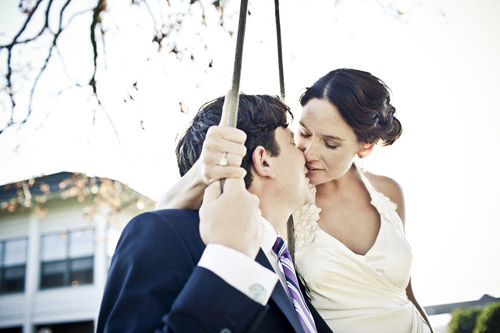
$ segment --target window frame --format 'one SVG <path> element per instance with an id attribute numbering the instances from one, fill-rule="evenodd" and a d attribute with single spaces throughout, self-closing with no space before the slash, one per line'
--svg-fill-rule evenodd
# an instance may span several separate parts
<path id="1" fill-rule="evenodd" d="M 57 288 L 74 287 L 81 285 L 90 285 L 94 283 L 94 277 L 95 269 L 94 265 L 95 251 L 95 244 L 94 240 L 95 232 L 94 228 L 82 228 L 58 232 L 54 232 L 41 235 L 40 248 L 40 257 L 39 290 L 45 290 Z M 44 246 L 43 237 L 53 236 L 51 235 L 65 235 L 64 257 L 61 259 L 52 259 L 44 260 L 43 257 Z M 71 255 L 71 249 L 72 233 L 83 232 L 91 232 L 92 246 L 91 254 L 75 257 Z M 83 271 L 84 273 L 89 275 L 87 279 L 78 281 L 76 280 L 72 280 L 73 275 L 82 271 L 72 270 L 72 263 L 81 260 L 90 260 L 92 264 L 89 269 Z M 44 274 L 46 270 L 44 268 L 50 265 L 58 264 L 59 263 L 63 263 L 63 270 L 55 273 L 60 273 L 62 276 L 62 282 L 50 282 L 50 275 Z M 57 277 L 53 277 L 53 279 L 57 279 Z M 52 274 L 55 276 L 58 274 Z"/>
<path id="2" fill-rule="evenodd" d="M 3 239 L 0 240 L 0 295 L 4 295 L 18 293 L 24 293 L 26 288 L 26 274 L 28 250 L 28 239 L 25 235 L 20 237 L 18 237 Z M 10 242 L 20 241 L 20 240 L 24 241 L 24 254 L 23 263 L 9 264 L 5 266 L 5 260 L 7 251 L 6 248 L 6 244 Z M 22 287 L 17 289 L 4 291 L 6 271 L 19 269 L 21 267 L 23 272 L 20 284 Z"/>

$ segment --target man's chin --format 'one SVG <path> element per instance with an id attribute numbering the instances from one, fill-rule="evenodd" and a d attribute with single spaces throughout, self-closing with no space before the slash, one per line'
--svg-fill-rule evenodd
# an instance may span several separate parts
<path id="1" fill-rule="evenodd" d="M 304 205 L 306 204 L 313 203 L 314 199 L 313 201 L 313 197 L 312 194 L 308 194 L 306 197 L 304 204 Z"/>
<path id="2" fill-rule="evenodd" d="M 314 201 L 314 198 L 312 193 L 308 186 L 304 191 L 304 201 L 303 205 L 304 205 L 315 202 Z"/>

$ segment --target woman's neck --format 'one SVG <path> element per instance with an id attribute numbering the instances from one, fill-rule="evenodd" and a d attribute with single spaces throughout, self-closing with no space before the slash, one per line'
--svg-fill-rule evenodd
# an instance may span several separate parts
<path id="1" fill-rule="evenodd" d="M 352 164 L 348 171 L 345 174 L 338 178 L 322 184 L 316 185 L 316 196 L 326 196 L 334 194 L 341 192 L 345 192 L 347 189 L 351 189 L 354 184 L 359 184 L 360 180 L 360 176 L 354 164 Z"/>

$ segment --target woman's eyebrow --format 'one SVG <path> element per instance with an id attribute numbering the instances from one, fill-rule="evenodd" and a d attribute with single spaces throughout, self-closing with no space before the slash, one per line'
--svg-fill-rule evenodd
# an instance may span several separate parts
<path id="1" fill-rule="evenodd" d="M 340 137 L 328 135 L 323 135 L 323 138 L 330 139 L 338 140 L 341 141 L 345 141 L 345 139 L 340 138 Z"/>
<path id="2" fill-rule="evenodd" d="M 342 141 L 346 141 L 346 140 L 336 136 L 330 135 L 321 135 L 323 138 L 337 140 Z M 307 130 L 309 131 L 308 127 L 301 121 L 299 121 L 299 124 Z"/>

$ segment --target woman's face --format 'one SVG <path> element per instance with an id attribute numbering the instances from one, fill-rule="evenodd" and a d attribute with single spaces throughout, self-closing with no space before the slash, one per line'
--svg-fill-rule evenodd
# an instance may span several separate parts
<path id="1" fill-rule="evenodd" d="M 308 171 L 307 176 L 312 184 L 317 185 L 325 183 L 341 177 L 348 171 L 352 164 L 355 156 L 362 148 L 363 144 L 359 142 L 353 130 L 344 120 L 336 107 L 326 100 L 320 99 L 311 99 L 303 108 L 302 116 L 300 122 L 300 126 L 296 135 L 296 142 L 297 146 L 304 154 Z"/>

